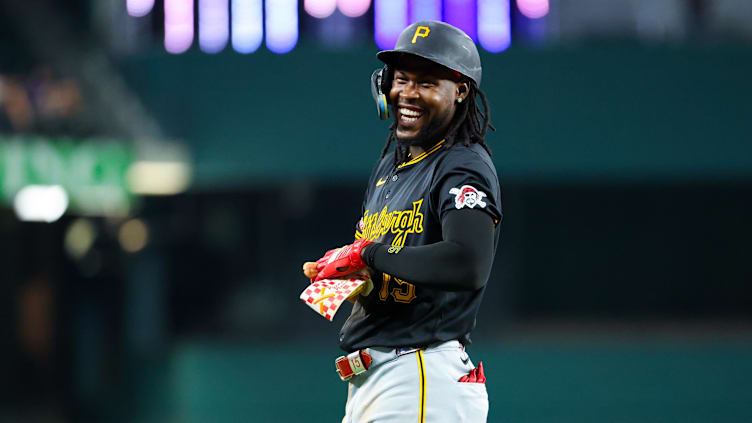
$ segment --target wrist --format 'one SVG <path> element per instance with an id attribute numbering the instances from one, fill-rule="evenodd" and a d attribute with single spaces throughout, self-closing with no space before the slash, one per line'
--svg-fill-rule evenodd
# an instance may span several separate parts
<path id="1" fill-rule="evenodd" d="M 376 251 L 378 247 L 383 244 L 376 242 L 372 242 L 362 248 L 360 252 L 361 258 L 367 266 L 372 267 L 373 265 L 373 259 Z"/>

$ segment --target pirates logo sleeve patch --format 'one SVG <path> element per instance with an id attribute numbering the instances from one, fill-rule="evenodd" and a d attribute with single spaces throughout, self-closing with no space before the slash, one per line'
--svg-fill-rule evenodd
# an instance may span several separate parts
<path id="1" fill-rule="evenodd" d="M 450 194 L 455 195 L 455 206 L 458 210 L 464 207 L 473 208 L 477 207 L 482 208 L 486 207 L 487 203 L 483 201 L 483 198 L 487 196 L 484 192 L 480 191 L 469 185 L 464 185 L 458 188 L 451 188 L 449 191 Z"/>

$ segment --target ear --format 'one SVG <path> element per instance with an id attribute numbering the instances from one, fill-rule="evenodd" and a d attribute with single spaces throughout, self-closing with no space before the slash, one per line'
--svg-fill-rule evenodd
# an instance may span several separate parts
<path id="1" fill-rule="evenodd" d="M 456 97 L 456 101 L 459 103 L 463 102 L 467 97 L 469 93 L 469 85 L 465 80 L 456 83 L 456 92 L 455 90 Z"/>

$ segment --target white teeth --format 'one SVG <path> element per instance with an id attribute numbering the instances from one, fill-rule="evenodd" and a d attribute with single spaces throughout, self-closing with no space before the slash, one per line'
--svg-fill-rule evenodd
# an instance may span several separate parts
<path id="1" fill-rule="evenodd" d="M 418 120 L 418 118 L 414 118 L 403 116 L 402 119 L 403 121 L 408 122 L 413 122 Z"/>
<path id="2" fill-rule="evenodd" d="M 402 115 L 411 116 L 416 117 L 421 115 L 423 113 L 404 108 L 400 108 L 399 111 Z"/>

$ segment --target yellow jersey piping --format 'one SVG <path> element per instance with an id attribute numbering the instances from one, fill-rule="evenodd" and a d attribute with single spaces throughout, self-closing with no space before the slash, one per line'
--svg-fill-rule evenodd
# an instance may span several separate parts
<path id="1" fill-rule="evenodd" d="M 416 355 L 417 355 L 419 371 L 420 379 L 420 400 L 419 419 L 419 423 L 425 423 L 425 409 L 426 387 L 426 383 L 424 363 L 422 350 L 418 350 Z"/>
<path id="2" fill-rule="evenodd" d="M 443 139 L 428 150 L 424 152 L 407 162 L 403 163 L 398 166 L 398 169 L 407 166 L 414 164 L 422 160 L 440 148 L 440 146 L 446 141 Z"/>

